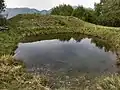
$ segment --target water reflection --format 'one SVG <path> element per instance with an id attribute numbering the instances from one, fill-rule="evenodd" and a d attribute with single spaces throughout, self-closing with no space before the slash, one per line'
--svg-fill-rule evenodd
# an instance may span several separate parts
<path id="1" fill-rule="evenodd" d="M 65 72 L 68 73 L 69 71 L 74 72 L 85 72 L 89 73 L 98 72 L 116 72 L 117 70 L 116 65 L 115 67 L 116 59 L 115 61 L 116 56 L 111 50 L 111 46 L 106 42 L 98 39 L 83 35 L 75 34 L 54 34 L 50 35 L 45 35 L 30 37 L 23 40 L 23 42 L 18 45 L 18 49 L 15 52 L 15 57 L 17 60 L 21 60 L 24 61 L 28 69 L 32 70 L 34 68 L 32 67 L 40 69 L 44 67 L 46 67 L 53 71 L 61 72 Z"/>
<path id="2" fill-rule="evenodd" d="M 48 35 L 50 34 L 47 35 L 33 36 L 28 37 L 22 40 L 21 42 L 25 43 L 38 41 L 45 40 L 57 39 L 64 42 L 64 41 L 68 41 L 72 38 L 71 37 L 75 39 L 73 40 L 77 40 L 75 41 L 79 42 L 83 39 L 87 37 L 87 38 L 91 38 L 91 43 L 94 43 L 96 46 L 97 47 L 101 49 L 103 49 L 104 48 L 106 52 L 110 51 L 115 52 L 115 51 L 111 45 L 106 41 L 100 39 L 96 37 L 86 36 L 87 35 L 76 34 L 68 33 L 66 34 L 52 34 Z"/>

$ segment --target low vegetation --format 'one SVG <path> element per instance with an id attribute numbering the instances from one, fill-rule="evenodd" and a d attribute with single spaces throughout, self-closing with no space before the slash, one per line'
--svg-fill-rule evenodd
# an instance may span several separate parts
<path id="1" fill-rule="evenodd" d="M 36 76 L 26 72 L 25 69 L 24 64 L 13 59 L 14 50 L 16 49 L 18 43 L 25 38 L 32 35 L 40 35 L 45 34 L 64 33 L 73 33 L 90 35 L 98 38 L 103 39 L 109 42 L 112 47 L 113 45 L 112 49 L 116 50 L 118 57 L 118 66 L 119 64 L 119 60 L 120 38 L 120 28 L 106 27 L 101 26 L 88 23 L 81 20 L 77 18 L 70 16 L 52 16 L 48 15 L 44 16 L 45 15 L 31 14 L 25 14 L 23 15 L 19 15 L 9 20 L 9 30 L 4 31 L 0 31 L 0 57 L 1 55 L 0 62 L 0 89 L 17 90 L 15 89 L 32 90 L 46 90 L 48 89 L 44 87 L 46 86 L 50 86 L 53 90 L 55 86 L 59 86 L 56 88 L 59 90 L 106 90 L 119 90 L 120 86 L 119 87 L 120 78 L 119 74 L 102 75 L 102 76 L 94 78 L 95 79 L 90 79 L 86 76 L 82 75 L 80 77 L 72 79 L 68 79 L 68 83 L 61 85 L 56 85 L 57 83 L 54 86 L 54 83 L 50 83 L 53 85 L 48 85 L 49 81 L 43 80 L 41 76 L 40 75 Z M 69 85 L 69 80 L 73 80 L 73 85 Z M 62 81 L 56 80 L 60 82 Z"/>
<path id="2" fill-rule="evenodd" d="M 50 90 L 48 89 L 43 86 L 42 87 L 42 83 L 44 86 L 44 81 L 41 77 L 40 79 L 40 76 L 29 74 L 31 73 L 26 73 L 24 67 L 24 66 L 22 62 L 15 61 L 12 56 L 9 55 L 5 56 L 7 55 L 3 56 L 5 55 L 1 56 L 0 61 L 0 90 L 37 90 L 35 89 L 40 90 Z"/>

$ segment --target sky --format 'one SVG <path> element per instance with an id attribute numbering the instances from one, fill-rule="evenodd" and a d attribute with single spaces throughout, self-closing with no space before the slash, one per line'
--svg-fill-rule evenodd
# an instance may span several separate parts
<path id="1" fill-rule="evenodd" d="M 7 8 L 14 8 L 19 7 L 17 8 L 21 7 L 25 7 L 34 8 L 40 10 L 46 9 L 47 10 L 51 9 L 51 8 L 60 4 L 69 4 L 73 6 L 82 5 L 85 7 L 88 7 L 93 8 L 94 7 L 94 3 L 97 2 L 97 3 L 101 0 L 5 0 L 5 1 Z"/>

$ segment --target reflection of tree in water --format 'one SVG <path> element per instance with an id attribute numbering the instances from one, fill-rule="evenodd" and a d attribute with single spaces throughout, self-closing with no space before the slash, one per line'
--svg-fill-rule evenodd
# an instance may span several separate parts
<path id="1" fill-rule="evenodd" d="M 82 39 L 87 38 L 92 38 L 91 41 L 92 44 L 93 42 L 96 46 L 97 47 L 100 49 L 103 49 L 104 47 L 105 52 L 109 52 L 110 51 L 115 52 L 115 51 L 112 45 L 108 43 L 110 42 L 103 40 L 97 38 L 84 35 L 76 34 L 70 34 L 66 35 L 68 34 L 64 35 L 60 37 L 59 36 L 59 40 L 65 42 L 63 41 L 68 41 L 72 38 L 70 37 L 75 38 L 73 39 L 77 41 L 75 42 L 81 42 Z"/>
<path id="2" fill-rule="evenodd" d="M 117 73 L 119 73 L 120 75 L 120 49 L 119 49 L 115 47 L 113 47 L 115 46 L 111 44 L 106 41 L 94 38 L 90 41 L 93 43 L 95 43 L 95 45 L 101 49 L 103 49 L 103 47 L 106 52 L 111 51 L 116 55 L 116 67 L 118 68 Z"/>
<path id="3" fill-rule="evenodd" d="M 91 43 L 94 43 L 98 48 L 103 49 L 103 47 L 105 51 L 108 52 L 113 50 L 111 45 L 106 41 L 98 39 L 99 38 L 92 38 Z"/>
<path id="4" fill-rule="evenodd" d="M 61 41 L 68 41 L 72 38 L 73 38 L 78 42 L 79 42 L 84 38 L 88 36 L 78 34 L 68 33 L 66 34 L 52 34 L 44 35 L 36 36 L 32 36 L 24 38 L 22 42 L 24 43 L 27 42 L 32 42 L 44 40 L 48 40 L 57 39 Z"/>
<path id="5" fill-rule="evenodd" d="M 91 43 L 94 43 L 98 48 L 103 49 L 103 47 L 106 52 L 111 51 L 115 52 L 113 51 L 115 50 L 111 47 L 113 46 L 111 45 L 106 41 L 93 37 L 85 35 L 80 34 L 68 33 L 66 34 L 51 34 L 43 35 L 45 34 L 38 36 L 31 36 L 23 39 L 25 40 L 21 41 L 25 43 L 26 42 L 32 42 L 44 40 L 48 40 L 57 39 L 63 42 L 68 41 L 72 38 L 75 40 L 77 41 L 75 42 L 81 42 L 82 39 L 87 38 L 92 38 Z"/>
<path id="6" fill-rule="evenodd" d="M 65 41 L 69 41 L 72 37 L 75 41 L 76 39 L 76 42 L 81 42 L 82 39 L 86 37 L 87 36 L 85 36 L 78 34 L 70 34 L 66 35 L 64 37 L 64 35 L 60 37 L 59 36 L 59 40 L 64 42 Z"/>
<path id="7" fill-rule="evenodd" d="M 117 73 L 119 73 L 120 75 L 120 50 L 118 48 L 114 47 L 115 46 L 110 43 L 106 41 L 94 38 L 92 38 L 91 43 L 95 43 L 95 44 L 98 48 L 103 49 L 103 47 L 106 52 L 112 51 L 110 52 L 113 52 L 116 56 L 116 65 L 115 65 L 117 69 Z"/>
<path id="8" fill-rule="evenodd" d="M 87 38 L 92 38 L 91 41 L 92 44 L 93 42 L 96 46 L 97 47 L 101 49 L 103 49 L 107 52 L 111 51 L 112 52 L 115 54 L 116 54 L 116 58 L 117 62 L 116 61 L 117 66 L 120 66 L 120 50 L 116 49 L 112 43 L 109 43 L 109 41 L 99 39 L 94 37 L 83 35 L 77 33 L 77 34 L 72 33 L 68 33 L 66 34 L 49 34 L 36 36 L 32 36 L 25 38 L 24 38 L 23 42 L 32 42 L 44 40 L 48 40 L 57 39 L 63 42 L 68 41 L 72 38 L 75 40 L 77 41 L 75 42 L 81 42 L 82 39 Z"/>

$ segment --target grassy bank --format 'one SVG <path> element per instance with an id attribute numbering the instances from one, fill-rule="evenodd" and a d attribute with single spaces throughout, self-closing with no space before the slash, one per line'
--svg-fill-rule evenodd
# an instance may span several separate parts
<path id="1" fill-rule="evenodd" d="M 42 77 L 41 79 L 40 76 L 30 74 L 25 72 L 24 65 L 22 62 L 15 61 L 12 56 L 6 55 L 8 56 L 2 56 L 0 59 L 0 90 L 36 90 L 37 87 L 37 90 L 49 90 L 43 86 L 41 85 L 45 85 L 45 81 L 46 82 L 44 78 L 44 81 Z"/>
<path id="2" fill-rule="evenodd" d="M 9 26 L 10 30 L 8 31 L 0 32 L 0 47 L 1 45 L 0 55 L 7 54 L 13 53 L 12 52 L 14 48 L 15 48 L 19 41 L 23 39 L 28 36 L 35 35 L 47 34 L 56 33 L 78 33 L 83 34 L 90 35 L 101 38 L 102 39 L 109 41 L 114 47 L 118 48 L 120 43 L 120 28 L 107 27 L 99 26 L 82 21 L 74 17 L 70 17 L 56 16 L 48 16 L 32 15 L 33 14 L 29 15 L 25 14 L 27 15 L 19 15 L 9 20 Z"/>
<path id="3" fill-rule="evenodd" d="M 21 89 L 28 90 L 43 90 L 47 89 L 42 86 L 46 86 L 46 84 L 44 84 L 44 80 L 40 80 L 43 79 L 39 76 L 28 74 L 24 69 L 23 64 L 19 62 L 14 60 L 12 57 L 13 54 L 15 49 L 16 49 L 18 43 L 25 38 L 32 35 L 39 35 L 39 36 L 43 34 L 62 33 L 74 33 L 90 35 L 98 38 L 103 39 L 109 42 L 113 47 L 112 49 L 113 49 L 117 52 L 118 58 L 118 65 L 119 63 L 119 59 L 120 39 L 120 28 L 106 27 L 96 25 L 85 22 L 78 19 L 74 17 L 53 16 L 43 16 L 35 14 L 28 14 L 30 15 L 24 14 L 26 15 L 19 15 L 9 20 L 9 30 L 7 31 L 1 31 L 0 34 L 0 57 L 1 55 L 0 64 L 0 76 L 1 74 L 0 81 L 0 89 L 2 89 L 15 90 L 19 88 L 21 90 Z M 119 84 L 120 82 L 120 76 L 117 74 L 113 74 L 115 75 L 110 75 L 102 76 L 93 80 L 95 82 L 90 81 L 85 78 L 84 79 L 81 83 L 77 89 L 74 86 L 73 90 L 88 90 L 119 90 L 120 88 Z M 78 83 L 80 83 L 81 79 L 82 78 L 78 79 Z M 61 88 L 61 90 L 64 90 L 64 88 Z M 84 81 L 84 85 L 82 84 Z"/>

